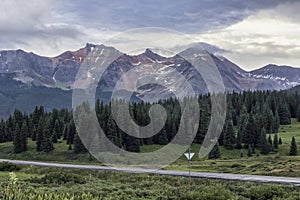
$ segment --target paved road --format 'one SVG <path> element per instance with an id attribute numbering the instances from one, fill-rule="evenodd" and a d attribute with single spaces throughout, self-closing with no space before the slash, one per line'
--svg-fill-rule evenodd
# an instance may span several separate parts
<path id="1" fill-rule="evenodd" d="M 141 173 L 158 174 L 162 175 L 183 176 L 188 177 L 190 173 L 182 171 L 162 170 L 154 170 L 135 168 L 119 168 L 103 166 L 87 165 L 68 164 L 64 164 L 44 162 L 27 161 L 19 160 L 14 160 L 0 159 L 0 162 L 8 162 L 23 165 L 31 165 L 49 167 L 73 168 L 76 169 L 100 170 L 119 171 L 131 173 Z M 289 184 L 293 185 L 300 186 L 300 178 L 281 177 L 273 176 L 246 175 L 242 174 L 213 173 L 201 172 L 191 172 L 191 177 L 200 178 L 222 179 L 227 180 L 231 180 L 246 181 L 266 183 L 283 184 Z"/>

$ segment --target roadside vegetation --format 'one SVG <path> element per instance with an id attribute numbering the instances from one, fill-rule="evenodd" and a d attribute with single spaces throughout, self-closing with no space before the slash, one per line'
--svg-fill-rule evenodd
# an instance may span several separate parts
<path id="1" fill-rule="evenodd" d="M 11 164 L 0 164 L 7 165 L 8 171 L 4 170 L 0 171 L 0 199 L 11 200 L 34 200 L 38 199 L 45 200 L 57 200 L 66 199 L 83 200 L 106 199 L 168 199 L 193 200 L 202 199 L 221 200 L 234 199 L 238 200 L 255 199 L 263 200 L 274 199 L 285 199 L 290 200 L 299 199 L 300 193 L 300 187 L 285 185 L 261 184 L 247 182 L 229 181 L 213 180 L 194 178 L 190 179 L 183 177 L 178 177 L 157 175 L 137 174 L 133 174 L 118 172 L 83 170 L 71 169 L 49 168 L 30 166 L 15 166 L 13 172 L 7 172 L 11 171 Z"/>

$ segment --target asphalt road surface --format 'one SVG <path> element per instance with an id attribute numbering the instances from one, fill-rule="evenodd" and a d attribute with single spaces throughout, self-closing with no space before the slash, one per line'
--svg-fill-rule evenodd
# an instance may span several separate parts
<path id="1" fill-rule="evenodd" d="M 182 176 L 189 177 L 189 172 L 182 171 L 164 170 L 153 170 L 137 168 L 119 168 L 103 166 L 88 165 L 68 164 L 55 163 L 45 162 L 25 161 L 21 160 L 14 160 L 0 159 L 0 162 L 8 162 L 16 164 L 25 165 L 31 165 L 47 167 L 73 168 L 76 169 L 99 170 L 115 171 L 119 171 L 131 173 L 141 173 L 158 174 L 163 175 Z M 195 178 L 202 178 L 219 179 L 228 180 L 247 181 L 264 183 L 285 184 L 289 184 L 293 185 L 300 186 L 300 178 L 270 176 L 250 175 L 238 174 L 216 173 L 198 172 L 191 172 L 190 175 Z"/>

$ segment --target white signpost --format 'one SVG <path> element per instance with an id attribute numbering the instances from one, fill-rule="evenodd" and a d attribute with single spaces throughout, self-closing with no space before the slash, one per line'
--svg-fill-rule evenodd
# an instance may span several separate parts
<path id="1" fill-rule="evenodd" d="M 192 153 L 191 154 L 190 149 L 189 147 L 189 152 L 188 153 L 184 153 L 184 154 L 188 161 L 189 175 L 189 180 L 191 178 L 191 174 L 190 170 L 191 166 L 190 162 L 193 157 L 195 154 L 196 153 Z"/>
<path id="2" fill-rule="evenodd" d="M 184 154 L 188 160 L 191 160 L 195 153 L 186 153 Z"/>

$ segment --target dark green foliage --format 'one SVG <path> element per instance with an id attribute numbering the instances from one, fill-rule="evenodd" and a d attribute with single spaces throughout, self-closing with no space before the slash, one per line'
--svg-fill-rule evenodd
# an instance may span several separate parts
<path id="1" fill-rule="evenodd" d="M 276 108 L 275 115 L 273 121 L 273 133 L 278 133 L 278 131 L 280 124 L 280 118 L 277 110 Z"/>
<path id="2" fill-rule="evenodd" d="M 6 138 L 7 140 L 6 135 L 6 124 L 3 119 L 2 121 L 1 119 L 0 126 L 0 143 L 6 142 Z"/>
<path id="3" fill-rule="evenodd" d="M 49 152 L 53 150 L 54 149 L 52 140 L 51 139 L 51 134 L 49 130 L 47 128 L 44 132 L 42 146 L 42 151 L 47 152 Z"/>
<path id="4" fill-rule="evenodd" d="M 14 147 L 14 151 L 15 153 L 19 153 L 23 152 L 27 150 L 27 137 L 28 129 L 26 120 L 24 120 L 21 126 L 21 129 L 18 123 L 16 123 L 14 131 L 13 143 Z"/>
<path id="5" fill-rule="evenodd" d="M 119 135 L 119 131 L 115 121 L 114 120 L 111 114 L 110 113 L 109 118 L 107 124 L 107 131 L 106 135 L 108 139 L 116 145 L 119 146 L 121 146 L 120 141 Z"/>
<path id="6" fill-rule="evenodd" d="M 238 131 L 237 135 L 235 148 L 238 149 L 242 149 L 242 138 L 241 133 L 242 132 Z"/>
<path id="7" fill-rule="evenodd" d="M 62 132 L 63 131 L 58 120 L 59 119 L 56 119 L 54 125 L 54 127 L 52 133 L 52 139 L 53 143 L 57 143 L 57 140 L 61 138 Z"/>
<path id="8" fill-rule="evenodd" d="M 58 141 L 58 137 L 59 137 L 57 132 L 55 131 L 57 130 L 53 130 L 53 132 L 51 138 L 51 139 L 53 143 L 57 143 Z"/>
<path id="9" fill-rule="evenodd" d="M 14 122 L 15 126 L 17 123 L 19 126 L 19 128 L 21 128 L 23 121 L 23 116 L 21 112 L 22 111 L 16 110 L 15 111 L 13 115 Z"/>
<path id="10" fill-rule="evenodd" d="M 0 171 L 6 171 L 10 172 L 15 171 L 19 171 L 21 168 L 17 165 L 12 163 L 6 162 L 0 162 Z"/>
<path id="11" fill-rule="evenodd" d="M 160 131 L 158 139 L 158 144 L 163 145 L 164 145 L 168 144 L 168 140 L 167 135 L 165 128 L 164 128 Z"/>
<path id="12" fill-rule="evenodd" d="M 247 154 L 248 157 L 252 157 L 253 151 L 250 145 L 249 145 L 248 149 Z"/>
<path id="13" fill-rule="evenodd" d="M 19 179 L 15 185 L 4 176 L 0 191 L 0 195 L 2 199 L 27 200 L 63 200 L 67 199 L 82 200 L 88 200 L 111 199 L 117 200 L 138 199 L 146 199 L 199 200 L 219 200 L 238 199 L 261 200 L 278 199 L 290 200 L 299 199 L 300 191 L 299 187 L 289 185 L 271 184 L 263 184 L 247 182 L 207 179 L 200 179 L 196 178 L 189 181 L 188 178 L 164 175 L 136 174 L 116 172 L 76 170 L 62 169 L 58 172 L 53 172 L 55 169 L 31 167 L 31 170 L 29 167 L 24 169 L 31 178 L 25 179 L 17 173 L 16 174 Z M 232 164 L 233 169 L 243 168 L 245 166 L 238 164 Z"/>
<path id="14" fill-rule="evenodd" d="M 76 133 L 76 128 L 75 124 L 73 120 L 71 120 L 71 121 L 67 130 L 68 130 L 67 135 L 67 144 L 73 144 L 75 135 Z"/>
<path id="15" fill-rule="evenodd" d="M 274 119 L 275 119 L 273 115 L 273 113 L 271 109 L 270 110 L 266 104 L 263 111 L 264 120 L 263 118 L 264 125 L 263 123 L 263 125 L 267 133 L 271 133 L 273 132 L 275 127 L 274 128 L 275 123 L 274 125 Z"/>
<path id="16" fill-rule="evenodd" d="M 42 184 L 55 184 L 60 185 L 69 183 L 78 184 L 82 184 L 86 183 L 85 179 L 83 178 L 79 175 L 73 173 L 59 172 L 50 172 L 44 176 L 40 178 L 36 178 L 29 180 L 32 182 Z"/>
<path id="17" fill-rule="evenodd" d="M 38 152 L 43 151 L 43 147 L 44 133 L 44 121 L 42 117 L 39 119 L 36 136 L 37 137 L 36 140 L 36 149 Z"/>
<path id="18" fill-rule="evenodd" d="M 254 119 L 252 114 L 250 114 L 249 119 L 246 125 L 246 127 L 243 134 L 243 140 L 242 138 L 243 143 L 247 144 L 248 145 L 252 145 L 254 142 L 254 137 L 253 137 L 256 133 Z"/>
<path id="19" fill-rule="evenodd" d="M 128 135 L 126 135 L 125 138 L 125 149 L 126 151 L 135 152 L 140 152 L 140 148 L 139 141 L 138 139 L 132 136 Z"/>
<path id="20" fill-rule="evenodd" d="M 289 155 L 292 156 L 296 156 L 297 154 L 297 145 L 295 139 L 295 137 L 293 137 L 291 142 L 290 151 Z"/>
<path id="21" fill-rule="evenodd" d="M 231 119 L 228 119 L 226 122 L 224 134 L 224 147 L 227 149 L 233 149 L 236 141 L 235 136 L 234 128 L 233 127 L 233 123 Z"/>
<path id="22" fill-rule="evenodd" d="M 20 131 L 20 138 L 21 142 L 20 147 L 21 152 L 23 152 L 27 151 L 27 140 L 28 128 L 26 120 L 24 120 Z"/>
<path id="23" fill-rule="evenodd" d="M 296 114 L 297 120 L 299 123 L 300 121 L 300 105 L 298 105 L 297 112 L 297 116 Z"/>
<path id="24" fill-rule="evenodd" d="M 269 135 L 268 140 L 268 142 L 272 149 L 273 145 L 272 139 L 271 135 Z"/>
<path id="25" fill-rule="evenodd" d="M 280 120 L 280 124 L 282 125 L 286 125 L 291 123 L 290 117 L 291 118 L 290 112 L 286 103 L 287 102 L 282 102 L 280 105 L 279 103 L 278 112 Z"/>
<path id="26" fill-rule="evenodd" d="M 74 152 L 77 153 L 82 153 L 87 152 L 87 150 L 83 144 L 82 143 L 80 138 L 78 134 L 76 134 L 74 140 Z"/>
<path id="27" fill-rule="evenodd" d="M 23 152 L 21 150 L 21 134 L 20 129 L 18 124 L 16 124 L 16 126 L 14 130 L 13 144 L 14 148 L 14 153 L 19 153 Z"/>
<path id="28" fill-rule="evenodd" d="M 282 140 L 280 136 L 279 138 L 279 143 L 278 141 L 279 145 L 282 145 Z"/>
<path id="29" fill-rule="evenodd" d="M 277 132 L 274 136 L 274 140 L 273 143 L 274 149 L 278 149 L 279 141 Z"/>
<path id="30" fill-rule="evenodd" d="M 299 105 L 298 95 L 281 92 L 258 91 L 254 92 L 246 91 L 239 94 L 234 92 L 227 95 L 227 99 L 228 107 L 226 121 L 221 135 L 218 139 L 219 146 L 223 146 L 227 149 L 240 149 L 244 146 L 246 150 L 250 145 L 253 150 L 258 148 L 261 152 L 261 131 L 263 127 L 267 133 L 277 133 L 280 124 L 289 124 L 291 115 L 296 118 Z M 59 142 L 63 139 L 72 148 L 77 152 L 75 143 L 79 142 L 78 138 L 75 139 L 77 132 L 73 118 L 73 113 L 65 109 L 54 109 L 50 112 L 46 112 L 43 107 L 36 107 L 31 115 L 23 114 L 17 109 L 7 120 L 0 121 L 0 142 L 14 141 L 16 145 L 16 151 L 21 152 L 26 150 L 20 144 L 29 137 L 36 142 L 36 151 L 44 151 L 44 146 L 49 150 L 50 145 L 43 145 L 44 142 L 48 144 Z M 131 136 L 118 127 L 112 114 L 111 107 L 111 103 L 105 104 L 99 100 L 96 101 L 95 110 L 101 127 L 106 135 L 115 145 L 128 151 L 139 152 L 142 145 L 154 144 L 165 145 L 169 143 L 176 135 L 180 125 L 186 129 L 193 126 L 188 119 L 181 119 L 181 113 L 180 100 L 172 98 L 157 102 L 164 107 L 167 114 L 167 120 L 165 124 L 159 132 L 148 138 L 139 139 Z M 211 109 L 210 95 L 200 95 L 198 99 L 200 110 L 199 126 L 193 142 L 200 144 L 202 143 L 206 135 L 210 121 Z M 125 112 L 129 112 L 134 122 L 140 126 L 146 126 L 150 123 L 149 110 L 152 104 L 144 102 L 135 102 L 129 104 L 129 110 L 120 110 L 122 117 Z M 128 131 L 135 132 L 139 131 L 133 129 L 128 121 L 120 122 L 129 127 Z M 277 147 L 277 139 L 275 137 L 272 145 L 276 151 Z M 84 129 L 80 131 L 84 131 L 89 130 L 88 119 Z M 82 107 L 91 108 L 86 102 Z M 24 122 L 26 122 L 26 127 L 21 131 Z M 161 121 L 160 117 L 159 119 L 154 119 L 154 122 Z M 45 134 L 47 128 L 50 134 Z M 278 138 L 278 145 L 282 143 Z M 14 135 L 20 135 L 20 137 L 14 137 Z M 50 142 L 47 140 L 50 135 Z M 19 130 L 15 125 L 18 124 Z"/>
<path id="31" fill-rule="evenodd" d="M 203 102 L 201 105 L 200 111 L 199 126 L 196 137 L 195 138 L 195 143 L 197 143 L 201 144 L 203 141 L 207 132 L 209 124 L 210 119 L 209 110 L 209 104 L 208 106 L 206 102 Z M 173 132 L 176 132 L 176 123 L 178 123 L 177 120 L 172 119 L 173 123 L 172 129 L 173 127 Z M 219 139 L 219 145 L 223 145 L 223 140 L 222 136 L 224 135 L 221 135 Z"/>
<path id="32" fill-rule="evenodd" d="M 265 155 L 267 155 L 271 150 L 271 146 L 269 142 L 267 140 L 266 136 L 266 132 L 264 128 L 261 131 L 260 147 L 260 152 Z"/>
<path id="33" fill-rule="evenodd" d="M 32 141 L 36 141 L 37 133 L 36 127 L 33 127 L 31 134 Z"/>
<path id="34" fill-rule="evenodd" d="M 216 159 L 221 157 L 220 149 L 218 143 L 217 143 L 210 152 L 208 156 L 208 159 Z"/>

